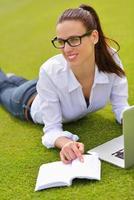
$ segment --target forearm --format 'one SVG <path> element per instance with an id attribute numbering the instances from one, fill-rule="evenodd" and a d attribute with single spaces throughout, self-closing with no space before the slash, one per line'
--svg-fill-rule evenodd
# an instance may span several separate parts
<path id="1" fill-rule="evenodd" d="M 58 138 L 57 138 L 55 142 L 55 147 L 60 148 L 58 149 L 62 149 L 63 146 L 69 142 L 74 141 L 66 137 L 62 136 Z"/>

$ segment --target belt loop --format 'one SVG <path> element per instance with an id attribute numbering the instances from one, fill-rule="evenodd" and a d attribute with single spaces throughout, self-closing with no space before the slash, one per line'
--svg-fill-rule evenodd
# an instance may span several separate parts
<path id="1" fill-rule="evenodd" d="M 37 94 L 33 94 L 35 95 L 32 95 L 24 106 L 23 105 L 24 111 L 24 115 L 26 120 L 29 121 L 33 121 L 30 113 L 32 103 Z"/>

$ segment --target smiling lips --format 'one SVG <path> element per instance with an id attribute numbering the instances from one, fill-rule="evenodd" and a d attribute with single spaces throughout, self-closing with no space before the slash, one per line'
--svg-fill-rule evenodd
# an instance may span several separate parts
<path id="1" fill-rule="evenodd" d="M 67 54 L 66 56 L 69 61 L 74 61 L 78 55 L 79 54 L 73 53 L 71 54 Z"/>

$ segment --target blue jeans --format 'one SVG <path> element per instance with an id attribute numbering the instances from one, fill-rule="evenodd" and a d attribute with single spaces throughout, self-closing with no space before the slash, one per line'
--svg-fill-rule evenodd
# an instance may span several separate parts
<path id="1" fill-rule="evenodd" d="M 8 79 L 10 80 L 6 82 L 4 86 L 4 87 L 0 93 L 0 99 L 1 103 L 12 115 L 21 119 L 26 120 L 26 118 L 24 114 L 25 113 L 25 109 L 28 109 L 30 114 L 30 107 L 27 107 L 27 103 L 31 97 L 37 94 L 36 89 L 37 80 L 31 80 L 29 81 L 24 79 L 20 77 L 15 76 Z"/>

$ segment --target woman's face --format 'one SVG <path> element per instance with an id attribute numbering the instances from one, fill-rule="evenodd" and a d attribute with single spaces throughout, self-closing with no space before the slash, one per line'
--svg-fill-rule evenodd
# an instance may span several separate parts
<path id="1" fill-rule="evenodd" d="M 66 41 L 65 46 L 63 49 L 60 50 L 65 58 L 72 68 L 73 67 L 78 66 L 82 66 L 90 63 L 94 57 L 94 47 L 98 40 L 98 33 L 95 29 L 91 34 L 82 38 L 81 39 L 81 43 L 80 45 L 75 47 L 71 47 Z M 86 33 L 87 31 L 85 27 L 81 21 L 71 20 L 67 20 L 60 23 L 56 26 L 57 38 L 63 39 L 65 40 L 73 36 L 80 36 Z"/>

